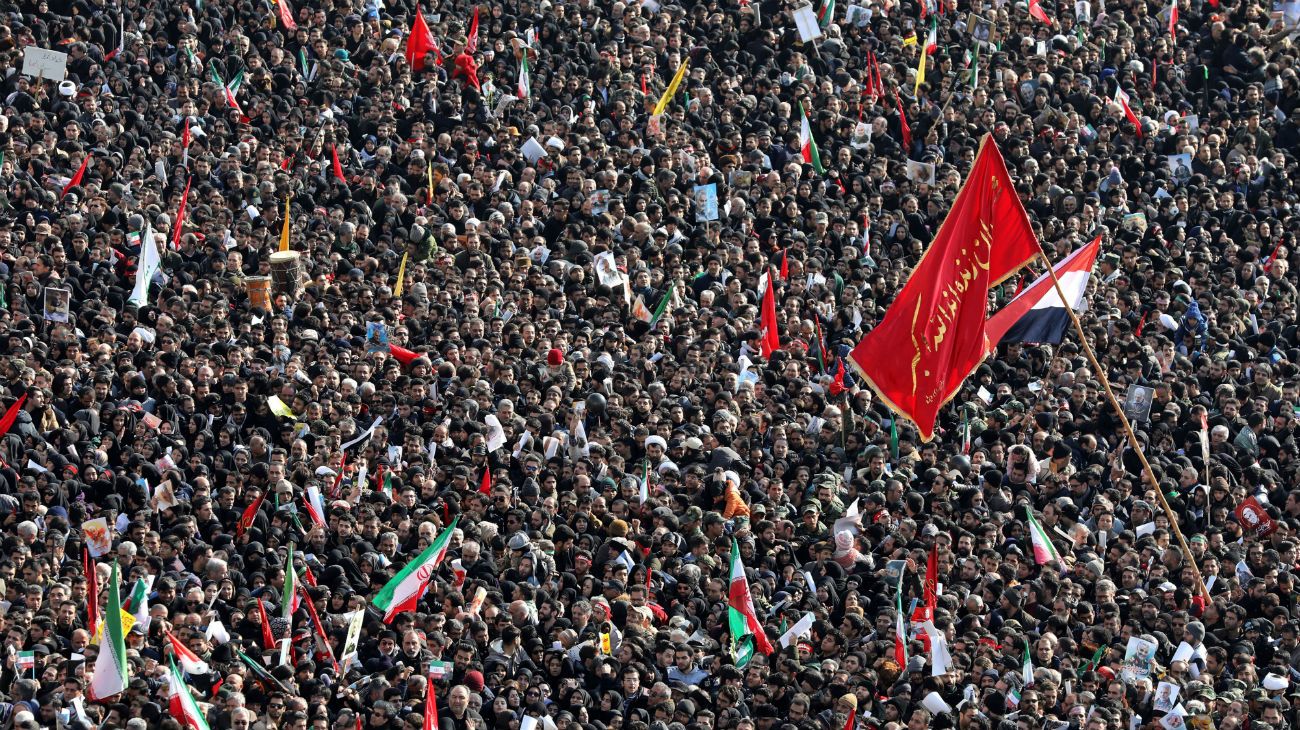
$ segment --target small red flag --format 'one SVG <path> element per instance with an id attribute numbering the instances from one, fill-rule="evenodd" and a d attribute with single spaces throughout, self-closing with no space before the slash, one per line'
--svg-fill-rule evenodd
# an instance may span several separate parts
<path id="1" fill-rule="evenodd" d="M 187 150 L 191 143 L 190 119 L 187 115 L 182 135 L 182 142 L 183 148 Z"/>
<path id="2" fill-rule="evenodd" d="M 293 15 L 293 11 L 289 4 L 289 0 L 276 0 L 276 5 L 280 21 L 285 27 L 290 32 L 296 31 L 298 27 Z"/>
<path id="3" fill-rule="evenodd" d="M 832 396 L 837 396 L 846 391 L 845 380 L 845 365 L 841 359 L 837 358 L 836 363 L 836 372 L 829 389 Z"/>
<path id="4" fill-rule="evenodd" d="M 271 629 L 270 620 L 262 600 L 258 597 L 257 602 L 260 619 L 263 645 L 264 649 L 269 650 L 276 648 L 276 643 Z"/>
<path id="5" fill-rule="evenodd" d="M 98 622 L 98 581 L 95 566 L 95 562 L 87 547 L 83 547 L 83 571 L 87 581 L 87 629 L 93 632 Z"/>
<path id="6" fill-rule="evenodd" d="M 172 239 L 172 246 L 175 250 L 179 248 L 179 242 L 183 228 L 187 204 L 187 200 L 193 176 L 189 176 L 180 201 L 178 209 L 177 218 L 174 228 Z"/>
<path id="7" fill-rule="evenodd" d="M 0 418 L 0 436 L 4 436 L 12 427 L 16 419 L 19 412 L 23 407 L 27 399 L 27 395 L 25 392 L 15 403 L 11 405 L 2 418 Z"/>
<path id="8" fill-rule="evenodd" d="M 896 92 L 896 104 L 899 117 L 900 128 L 906 154 L 910 157 L 912 145 L 912 135 L 903 106 L 901 103 L 901 99 Z"/>
<path id="9" fill-rule="evenodd" d="M 1041 4 L 1041 0 L 1030 0 L 1029 5 L 1029 14 L 1034 18 L 1048 25 L 1053 25 L 1053 20 L 1047 14 Z"/>
<path id="10" fill-rule="evenodd" d="M 788 265 L 789 261 L 788 254 L 788 248 L 783 248 L 782 253 L 782 259 L 780 272 L 780 276 L 783 281 L 788 281 L 789 277 L 789 269 Z"/>
<path id="11" fill-rule="evenodd" d="M 337 149 L 335 144 L 330 144 L 333 174 L 339 181 L 345 184 L 347 183 L 346 177 L 344 175 Z"/>
<path id="12" fill-rule="evenodd" d="M 470 54 L 474 54 L 477 48 L 479 32 L 479 7 L 475 6 L 465 46 L 465 51 Z"/>
<path id="13" fill-rule="evenodd" d="M 290 168 L 292 159 L 292 155 L 286 155 L 282 160 L 280 164 L 280 169 L 287 172 Z"/>
<path id="14" fill-rule="evenodd" d="M 485 495 L 490 494 L 492 486 L 491 472 L 489 467 L 485 466 L 478 492 Z"/>
<path id="15" fill-rule="evenodd" d="M 1115 95 L 1115 101 L 1119 103 L 1126 117 L 1134 126 L 1136 135 L 1140 138 L 1143 136 L 1142 126 L 1140 120 L 1131 107 L 1129 101 L 1129 95 L 1121 88 L 1117 87 Z"/>
<path id="16" fill-rule="evenodd" d="M 761 309 L 761 327 L 760 354 L 765 358 L 769 358 L 776 351 L 781 349 L 776 312 L 775 295 L 773 280 L 776 276 L 769 270 L 769 275 Z"/>
<path id="17" fill-rule="evenodd" d="M 844 730 L 854 730 L 856 722 L 856 706 L 850 710 L 850 712 L 845 723 Z"/>
<path id="18" fill-rule="evenodd" d="M 1144 312 L 1140 318 L 1135 330 L 1135 336 L 1141 337 L 1149 312 Z"/>
<path id="19" fill-rule="evenodd" d="M 440 719 L 438 715 L 437 702 L 434 686 L 435 678 L 431 673 L 427 679 L 423 730 L 439 730 L 440 726 Z"/>
<path id="20" fill-rule="evenodd" d="M 413 71 L 422 71 L 425 66 L 425 56 L 431 50 L 437 50 L 432 35 L 421 11 L 417 9 L 416 16 L 407 39 L 405 55 L 408 64 Z"/>
<path id="21" fill-rule="evenodd" d="M 937 574 L 938 566 L 938 562 L 937 543 L 931 545 L 927 561 L 924 589 L 924 595 L 925 605 L 930 609 L 930 616 L 933 616 L 933 612 L 937 604 L 937 594 L 938 578 Z"/>
<path id="22" fill-rule="evenodd" d="M 1170 10 L 1169 25 L 1168 25 L 1171 38 L 1176 44 L 1177 41 L 1177 27 L 1179 20 L 1179 11 L 1178 0 L 1171 0 Z"/>
<path id="23" fill-rule="evenodd" d="M 251 527 L 257 515 L 266 496 L 266 492 L 262 492 L 256 500 L 247 507 L 241 516 L 236 528 L 236 537 L 241 536 L 247 529 Z"/>
<path id="24" fill-rule="evenodd" d="M 73 188 L 81 185 L 89 162 L 92 156 L 90 153 L 86 153 L 77 171 L 63 190 L 60 199 L 66 196 L 70 191 Z"/>
<path id="25" fill-rule="evenodd" d="M 420 353 L 415 352 L 397 345 L 390 343 L 390 354 L 404 366 L 410 366 L 411 363 L 420 356 Z"/>
<path id="26" fill-rule="evenodd" d="M 1279 238 L 1277 243 L 1263 265 L 1263 269 L 1265 273 L 1271 273 L 1272 268 L 1276 260 L 1281 247 L 1283 243 L 1283 239 Z"/>

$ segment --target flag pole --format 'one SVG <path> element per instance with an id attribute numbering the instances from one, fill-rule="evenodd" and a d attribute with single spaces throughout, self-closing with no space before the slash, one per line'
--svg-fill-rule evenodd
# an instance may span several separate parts
<path id="1" fill-rule="evenodd" d="M 1039 255 L 1049 273 L 1055 290 L 1064 305 L 1086 355 L 1112 406 L 1122 425 L 1130 446 L 1137 455 L 1142 465 L 1145 477 L 1155 491 L 1183 553 L 1193 571 L 1199 591 L 1207 603 L 1212 600 L 1196 562 L 1179 527 L 1178 520 L 1171 508 L 1124 412 L 1115 396 L 1105 371 L 1098 361 L 1069 298 L 1065 295 L 1052 263 L 1041 249 Z"/>

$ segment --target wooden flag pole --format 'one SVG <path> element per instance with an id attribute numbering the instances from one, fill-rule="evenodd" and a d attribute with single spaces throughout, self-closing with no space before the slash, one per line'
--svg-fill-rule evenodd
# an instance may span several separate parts
<path id="1" fill-rule="evenodd" d="M 1130 446 L 1140 459 L 1146 479 L 1154 490 L 1164 510 L 1184 555 L 1192 569 L 1200 592 L 1206 602 L 1210 602 L 1211 598 L 1195 560 L 1182 533 L 1176 516 L 1171 508 L 1123 410 L 1115 396 L 1105 371 L 1099 363 L 1070 301 L 1063 291 L 1052 263 L 1040 249 L 1039 255 L 1052 279 L 1054 288 L 1066 309 L 1086 355 L 1126 433 Z"/>

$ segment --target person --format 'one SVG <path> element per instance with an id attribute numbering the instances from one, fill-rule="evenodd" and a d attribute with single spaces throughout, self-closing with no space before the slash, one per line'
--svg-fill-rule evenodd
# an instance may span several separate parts
<path id="1" fill-rule="evenodd" d="M 1282 682 L 1297 658 L 1300 356 L 1297 333 L 1297 47 L 1251 3 L 1181 4 L 1176 34 L 1157 21 L 1168 2 L 1111 3 L 1105 13 L 1044 3 L 1051 29 L 1022 2 L 976 11 L 959 3 L 863 2 L 858 24 L 827 12 L 816 40 L 803 41 L 791 6 L 769 0 L 715 3 L 231 2 L 145 3 L 58 1 L 8 4 L 1 27 L 0 226 L 0 630 L 0 721 L 26 728 L 173 727 L 183 686 L 210 728 L 416 728 L 435 717 L 446 730 L 890 730 L 1153 726 L 1159 692 L 1121 681 L 1127 639 L 1146 636 L 1152 665 L 1195 727 L 1295 728 L 1300 694 Z M 940 410 L 935 438 L 927 443 L 858 372 L 851 351 L 879 322 L 947 219 L 981 144 L 996 145 L 1039 245 L 1054 262 L 1101 235 L 1101 267 L 1078 314 L 1095 366 L 1073 328 L 1061 344 L 1000 343 Z M 1144 386 L 1150 413 L 1129 439 L 1106 394 Z M 59 78 L 20 72 L 36 48 L 69 55 Z M 275 285 L 270 258 L 284 247 L 298 255 L 300 286 Z M 112 587 L 135 625 L 118 638 L 105 627 Z M 1025 269 L 989 292 L 990 312 L 1012 299 Z M 716 220 L 697 220 L 695 191 L 707 189 Z M 935 166 L 924 185 L 907 177 L 908 162 Z M 248 297 L 251 277 L 272 277 L 268 296 Z M 67 323 L 43 316 L 66 291 Z M 981 36 L 1010 41 L 966 53 Z M 1189 177 L 1166 158 L 1188 153 Z"/>

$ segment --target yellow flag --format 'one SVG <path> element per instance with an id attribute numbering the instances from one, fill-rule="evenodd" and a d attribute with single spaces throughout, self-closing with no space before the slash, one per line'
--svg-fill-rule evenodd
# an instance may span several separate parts
<path id="1" fill-rule="evenodd" d="M 609 632 L 600 632 L 600 647 L 603 654 L 608 655 L 612 655 L 611 636 Z"/>
<path id="2" fill-rule="evenodd" d="M 926 71 L 927 55 L 925 49 L 921 49 L 920 58 L 916 78 L 916 83 L 914 89 L 914 96 L 919 95 L 919 86 L 924 83 Z"/>
<path id="3" fill-rule="evenodd" d="M 277 395 L 270 395 L 267 400 L 267 404 L 274 415 L 284 418 L 297 419 L 296 415 L 287 404 L 282 401 Z"/>
<path id="4" fill-rule="evenodd" d="M 680 85 L 689 66 L 689 57 L 682 62 L 669 85 L 654 108 L 652 114 L 659 115 L 663 113 L 675 95 Z"/>
<path id="5" fill-rule="evenodd" d="M 399 271 L 397 277 L 397 282 L 393 290 L 393 297 L 401 297 L 403 292 L 404 286 L 405 271 L 409 255 L 409 249 L 403 255 L 402 259 L 399 266 Z"/>
<path id="6" fill-rule="evenodd" d="M 130 631 L 137 621 L 136 617 L 125 610 L 119 609 L 121 616 L 122 629 L 124 637 Z M 98 645 L 101 641 L 104 628 L 104 621 L 102 618 L 96 623 L 95 632 L 90 641 L 91 645 Z"/>
<path id="7" fill-rule="evenodd" d="M 432 164 L 432 160 L 430 159 L 426 168 L 428 184 L 428 200 L 431 205 L 434 199 L 434 191 L 435 185 Z"/>
<path id="8" fill-rule="evenodd" d="M 280 252 L 286 252 L 290 250 L 290 198 L 286 196 L 285 205 L 284 218 L 282 230 L 280 238 L 279 249 Z"/>

